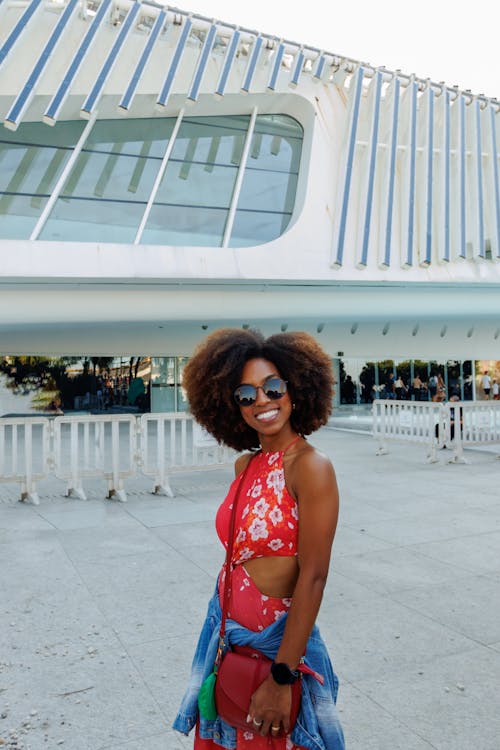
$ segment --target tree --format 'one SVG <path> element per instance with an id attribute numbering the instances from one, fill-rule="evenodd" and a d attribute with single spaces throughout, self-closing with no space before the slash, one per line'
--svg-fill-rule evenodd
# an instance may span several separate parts
<path id="1" fill-rule="evenodd" d="M 15 392 L 21 391 L 25 392 L 57 388 L 65 372 L 71 358 L 54 358 L 31 356 L 9 357 L 0 358 L 0 371 L 7 376 L 7 386 Z"/>
<path id="2" fill-rule="evenodd" d="M 52 400 L 57 399 L 62 400 L 63 385 L 67 377 L 66 372 L 68 365 L 73 363 L 77 358 L 70 357 L 54 358 L 34 356 L 7 356 L 0 359 L 0 371 L 7 376 L 6 384 L 15 394 L 20 392 L 37 394 L 36 399 L 36 408 L 45 409 Z"/>
<path id="3" fill-rule="evenodd" d="M 109 369 L 115 357 L 105 357 L 93 356 L 89 358 L 92 364 L 94 377 L 96 377 L 96 370 L 98 370 L 100 375 L 104 372 Z"/>
<path id="4" fill-rule="evenodd" d="M 129 382 L 132 382 L 133 379 L 138 377 L 138 373 L 142 358 L 141 356 L 135 357 L 131 356 L 129 362 Z"/>

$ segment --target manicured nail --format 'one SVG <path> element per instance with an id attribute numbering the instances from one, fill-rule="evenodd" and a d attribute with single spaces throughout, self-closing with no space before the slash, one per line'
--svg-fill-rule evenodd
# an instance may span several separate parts
<path id="1" fill-rule="evenodd" d="M 251 721 L 251 717 L 248 713 L 246 720 L 247 724 L 248 723 Z"/>

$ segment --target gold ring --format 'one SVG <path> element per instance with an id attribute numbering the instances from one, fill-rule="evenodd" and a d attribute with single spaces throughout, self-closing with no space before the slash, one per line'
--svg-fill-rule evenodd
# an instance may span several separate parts
<path id="1" fill-rule="evenodd" d="M 271 725 L 271 730 L 274 731 L 278 731 L 280 730 L 280 726 L 277 726 Z"/>

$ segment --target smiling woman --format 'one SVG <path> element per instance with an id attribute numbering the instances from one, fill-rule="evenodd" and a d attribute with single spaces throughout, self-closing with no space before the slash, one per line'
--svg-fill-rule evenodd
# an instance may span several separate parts
<path id="1" fill-rule="evenodd" d="M 249 425 L 242 416 L 240 399 L 246 392 L 241 386 L 264 386 L 259 390 L 261 402 L 265 389 L 266 376 L 277 375 L 286 382 L 286 390 L 294 405 L 290 419 L 290 426 L 295 433 L 307 436 L 326 423 L 332 410 L 333 382 L 330 359 L 311 335 L 301 332 L 276 334 L 266 339 L 257 331 L 226 328 L 214 332 L 203 341 L 186 366 L 183 373 L 183 386 L 188 396 L 191 413 L 217 440 L 239 451 L 256 449 L 262 446 L 255 424 Z M 245 364 L 253 359 L 263 359 L 268 361 L 268 370 L 264 366 L 261 377 L 263 382 L 251 381 L 244 376 Z"/>
<path id="2" fill-rule="evenodd" d="M 257 331 L 221 328 L 201 343 L 184 370 L 183 383 L 194 418 L 222 443 L 244 452 L 235 462 L 235 478 L 217 513 L 216 528 L 227 555 L 211 600 L 195 654 L 190 684 L 173 727 L 186 734 L 196 725 L 194 750 L 214 750 L 218 746 L 240 750 L 344 750 L 344 739 L 336 708 L 338 682 L 315 622 L 326 581 L 338 514 L 338 491 L 332 462 L 308 443 L 304 437 L 326 423 L 331 412 L 333 380 L 329 357 L 307 333 L 280 333 L 266 339 Z M 206 684 L 210 684 L 226 614 L 228 619 L 222 649 L 239 652 L 250 647 L 257 659 L 273 659 L 269 675 L 256 685 L 246 708 L 248 726 L 235 727 L 216 706 L 206 709 Z M 297 722 L 291 726 L 292 686 L 300 680 L 302 702 Z"/>

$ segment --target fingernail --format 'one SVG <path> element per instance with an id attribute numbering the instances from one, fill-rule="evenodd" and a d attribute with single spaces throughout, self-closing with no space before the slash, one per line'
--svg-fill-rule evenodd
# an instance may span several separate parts
<path id="1" fill-rule="evenodd" d="M 248 724 L 251 720 L 251 716 L 249 715 L 247 715 L 246 721 Z"/>

